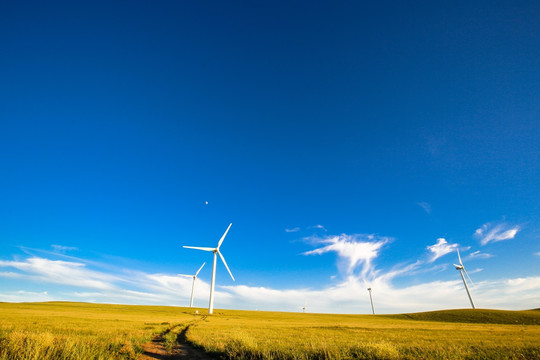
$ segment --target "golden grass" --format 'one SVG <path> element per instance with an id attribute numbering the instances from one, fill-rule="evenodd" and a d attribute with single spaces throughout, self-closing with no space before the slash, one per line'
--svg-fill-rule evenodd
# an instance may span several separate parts
<path id="1" fill-rule="evenodd" d="M 136 359 L 142 351 L 142 344 L 150 340 L 154 334 L 161 333 L 168 346 L 173 345 L 179 332 L 189 326 L 186 335 L 189 341 L 220 358 L 233 359 L 540 359 L 540 311 L 516 312 L 484 310 L 473 311 L 462 310 L 425 313 L 381 316 L 363 315 L 338 315 L 237 311 L 218 311 L 212 316 L 194 315 L 195 309 L 170 307 L 83 304 L 79 303 L 47 303 L 13 304 L 0 303 L 0 360 L 31 359 Z"/>
<path id="2" fill-rule="evenodd" d="M 233 359 L 450 359 L 540 359 L 540 325 L 512 325 L 484 323 L 467 323 L 413 320 L 391 316 L 352 315 L 294 314 L 263 312 L 221 311 L 218 315 L 212 316 L 190 328 L 187 333 L 188 339 L 205 350 Z M 508 318 L 523 317 L 521 312 L 506 312 Z"/>
<path id="3" fill-rule="evenodd" d="M 32 303 L 18 304 L 0 303 L 0 360 L 17 359 L 53 360 L 74 359 L 136 359 L 142 351 L 142 344 L 150 340 L 154 334 L 163 332 L 174 324 L 187 323 L 193 316 L 183 308 L 69 303 Z"/>

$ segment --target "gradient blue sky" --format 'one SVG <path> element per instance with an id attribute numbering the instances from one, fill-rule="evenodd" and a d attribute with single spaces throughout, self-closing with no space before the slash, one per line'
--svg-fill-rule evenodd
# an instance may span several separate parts
<path id="1" fill-rule="evenodd" d="M 193 274 L 211 255 L 180 246 L 214 246 L 230 222 L 234 223 L 221 249 L 237 281 L 233 282 L 218 263 L 216 307 L 295 311 L 306 301 L 310 311 L 370 313 L 367 286 L 372 286 L 378 312 L 401 312 L 469 306 L 459 274 L 453 267 L 458 247 L 475 285 L 472 291 L 478 307 L 521 309 L 540 306 L 540 7 L 537 1 L 396 2 L 203 2 L 3 2 L 0 14 L 0 301 L 68 300 L 152 304 L 187 305 L 191 280 L 177 277 L 176 273 Z M 206 307 L 211 266 L 202 269 L 195 305 Z"/>

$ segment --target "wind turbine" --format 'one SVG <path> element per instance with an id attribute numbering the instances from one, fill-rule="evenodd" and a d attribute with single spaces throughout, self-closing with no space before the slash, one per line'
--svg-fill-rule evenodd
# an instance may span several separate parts
<path id="1" fill-rule="evenodd" d="M 459 271 L 461 276 L 466 290 L 473 309 L 475 309 L 475 306 L 468 287 L 464 276 L 463 273 L 464 271 L 472 284 L 472 281 L 465 269 L 460 256 L 459 249 L 457 249 L 457 252 L 459 261 L 459 265 L 455 264 L 454 265 L 457 271 L 458 269 Z"/>
<path id="2" fill-rule="evenodd" d="M 194 292 L 195 282 L 197 278 L 197 276 L 204 266 L 205 264 L 204 262 L 203 264 L 199 269 L 194 275 L 190 275 L 178 274 L 180 276 L 188 277 L 192 277 L 193 279 L 192 287 L 190 304 L 190 308 L 192 307 L 193 303 Z"/>
<path id="3" fill-rule="evenodd" d="M 373 315 L 375 315 L 375 313 L 372 297 L 372 289 L 370 288 L 366 289 L 369 291 L 370 298 L 372 310 Z"/>
<path id="4" fill-rule="evenodd" d="M 304 305 L 300 307 L 299 307 L 303 312 L 304 313 L 306 312 L 307 302 L 306 300 L 304 304 Z"/>
<path id="5" fill-rule="evenodd" d="M 182 246 L 186 248 L 201 250 L 206 251 L 213 252 L 213 265 L 211 285 L 210 293 L 209 308 L 209 314 L 213 313 L 214 292 L 215 284 L 217 256 L 218 253 L 222 261 L 229 273 L 233 281 L 235 280 L 224 258 L 219 249 L 223 242 L 229 230 L 232 225 L 232 222 L 228 227 L 223 235 L 220 239 L 216 248 L 202 247 Z"/>

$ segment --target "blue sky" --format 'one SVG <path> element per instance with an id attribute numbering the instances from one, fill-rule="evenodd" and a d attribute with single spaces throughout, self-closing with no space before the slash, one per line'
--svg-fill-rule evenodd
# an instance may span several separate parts
<path id="1" fill-rule="evenodd" d="M 471 289 L 478 307 L 518 309 L 537 307 L 540 302 L 540 56 L 540 7 L 537 2 L 378 3 L 342 2 L 327 4 L 308 2 L 184 2 L 147 3 L 3 2 L 0 11 L 0 248 L 0 301 L 68 300 L 149 304 L 188 305 L 191 281 L 175 275 L 194 273 L 204 261 L 211 263 L 211 254 L 185 249 L 181 245 L 214 246 L 230 222 L 234 223 L 221 249 L 237 281 L 230 280 L 222 263 L 218 264 L 216 307 L 294 311 L 306 301 L 309 311 L 370 313 L 368 286 L 372 287 L 378 312 L 403 312 L 469 306 L 458 272 L 453 268 L 459 248 L 475 286 Z M 200 273 L 195 305 L 207 306 L 211 266 Z"/>

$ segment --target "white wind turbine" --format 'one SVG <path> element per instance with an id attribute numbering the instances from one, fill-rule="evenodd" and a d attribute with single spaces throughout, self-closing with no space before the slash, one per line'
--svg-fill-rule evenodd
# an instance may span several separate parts
<path id="1" fill-rule="evenodd" d="M 372 293 L 372 289 L 371 287 L 367 289 L 369 292 L 371 304 L 372 310 L 373 315 L 375 315 L 374 305 L 373 304 Z"/>
<path id="2" fill-rule="evenodd" d="M 193 278 L 192 287 L 190 305 L 190 309 L 193 305 L 193 301 L 194 293 L 195 282 L 197 278 L 197 276 L 204 266 L 205 264 L 204 262 L 203 264 L 199 269 L 194 275 L 190 275 L 178 274 L 180 276 Z"/>
<path id="3" fill-rule="evenodd" d="M 202 247 L 182 246 L 186 248 L 201 250 L 206 251 L 213 252 L 213 265 L 211 285 L 210 293 L 209 308 L 209 314 L 213 313 L 214 292 L 215 284 L 217 256 L 218 253 L 219 255 L 234 282 L 235 280 L 224 258 L 219 249 L 223 242 L 229 230 L 232 225 L 232 222 L 228 227 L 223 235 L 219 241 L 216 248 Z"/>
<path id="4" fill-rule="evenodd" d="M 455 264 L 454 265 L 457 271 L 458 269 L 459 271 L 461 276 L 466 290 L 473 309 L 475 309 L 475 306 L 472 298 L 467 284 L 464 276 L 463 273 L 464 271 L 472 284 L 472 281 L 465 269 L 460 256 L 459 249 L 457 249 L 457 252 L 459 261 L 459 265 Z"/>

